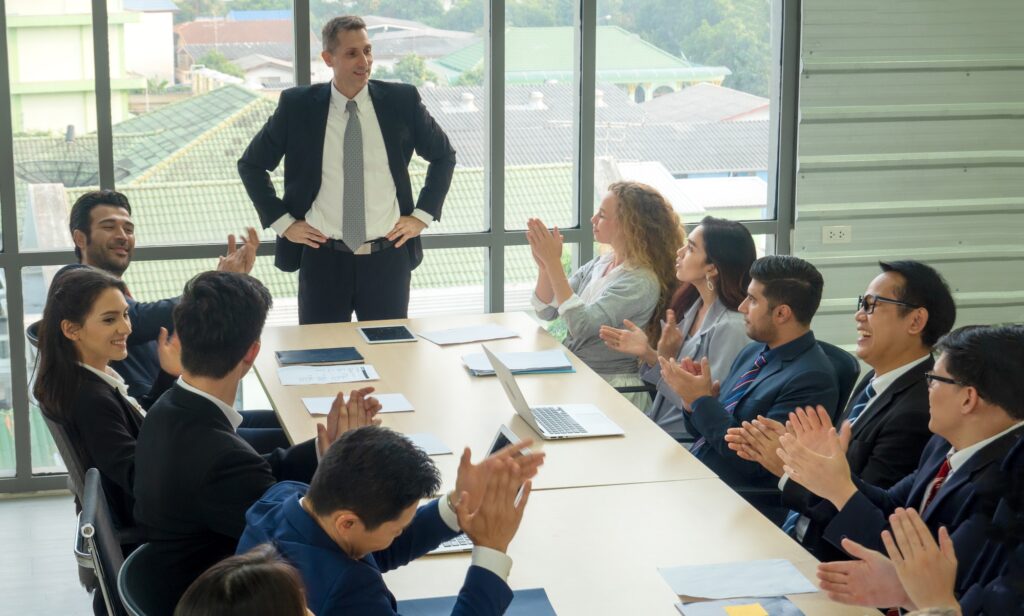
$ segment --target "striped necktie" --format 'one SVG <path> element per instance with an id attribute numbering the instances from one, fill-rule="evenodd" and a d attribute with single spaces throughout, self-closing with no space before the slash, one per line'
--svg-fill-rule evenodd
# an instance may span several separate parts
<path id="1" fill-rule="evenodd" d="M 767 363 L 767 352 L 761 352 L 755 360 L 753 367 L 740 377 L 737 384 L 731 390 L 723 403 L 725 409 L 728 413 L 732 414 L 741 399 L 758 375 L 763 366 Z M 706 442 L 705 437 L 701 437 L 692 445 L 690 451 L 696 456 Z"/>
<path id="2" fill-rule="evenodd" d="M 931 502 L 934 500 L 951 471 L 951 467 L 948 456 L 943 462 L 938 471 L 929 488 L 920 510 L 923 513 Z"/>
<path id="3" fill-rule="evenodd" d="M 868 384 L 858 397 L 846 419 L 853 425 L 858 419 L 876 394 L 876 393 L 870 381 Z"/>

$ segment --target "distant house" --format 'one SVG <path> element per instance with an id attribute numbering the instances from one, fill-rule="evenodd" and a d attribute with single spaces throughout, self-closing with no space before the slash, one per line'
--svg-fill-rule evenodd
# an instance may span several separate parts
<path id="1" fill-rule="evenodd" d="M 472 44 L 478 38 L 474 33 L 433 28 L 418 22 L 370 15 L 363 17 L 373 46 L 375 65 L 390 68 L 403 57 L 414 54 L 427 60 L 436 60 Z"/>
<path id="2" fill-rule="evenodd" d="M 596 53 L 596 78 L 598 82 L 613 83 L 625 90 L 633 101 L 642 102 L 653 95 L 680 90 L 688 86 L 705 82 L 719 85 L 732 72 L 723 66 L 702 66 L 671 54 L 616 26 L 599 26 L 597 30 Z M 573 27 L 509 27 L 505 33 L 507 53 L 504 80 L 510 84 L 540 84 L 553 82 L 572 83 L 575 59 Z M 482 65 L 485 48 L 482 38 L 473 43 L 434 62 L 431 68 L 444 75 L 451 84 L 461 75 Z"/>
<path id="3" fill-rule="evenodd" d="M 681 122 L 692 123 L 730 121 L 769 120 L 770 99 L 726 87 L 705 83 L 699 83 L 682 90 L 658 96 L 643 103 L 644 110 L 650 117 L 667 122 Z"/>

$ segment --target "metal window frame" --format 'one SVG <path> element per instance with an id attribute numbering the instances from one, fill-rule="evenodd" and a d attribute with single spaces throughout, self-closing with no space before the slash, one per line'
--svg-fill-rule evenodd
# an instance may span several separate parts
<path id="1" fill-rule="evenodd" d="M 27 357 L 24 316 L 22 268 L 66 264 L 73 258 L 67 251 L 22 251 L 18 243 L 9 58 L 6 45 L 0 45 L 0 210 L 3 245 L 0 260 L 6 294 L 15 435 L 16 476 L 0 479 L 0 493 L 41 491 L 65 488 L 66 475 L 32 475 Z M 505 0 L 485 2 L 485 22 L 487 31 L 485 85 L 488 159 L 485 174 L 488 230 L 480 232 L 423 236 L 425 249 L 486 248 L 488 253 L 485 281 L 485 311 L 496 312 L 504 309 L 504 259 L 506 247 L 527 245 L 524 231 L 504 230 L 505 60 Z M 772 14 L 773 50 L 772 123 L 769 195 L 775 202 L 775 219 L 743 222 L 754 233 L 775 237 L 775 253 L 789 253 L 794 217 L 801 0 L 775 0 Z M 577 59 L 573 81 L 576 103 L 573 193 L 577 226 L 562 231 L 567 243 L 576 244 L 575 259 L 583 263 L 593 256 L 592 230 L 589 213 L 593 203 L 596 55 L 596 1 L 576 0 L 574 46 Z M 105 0 L 92 0 L 98 151 L 101 188 L 115 187 L 113 155 L 107 7 Z M 308 84 L 310 80 L 309 41 L 310 21 L 309 0 L 294 0 L 295 83 Z M 142 246 L 135 251 L 135 261 L 212 258 L 223 254 L 223 245 Z M 0 0 L 0 32 L 7 33 L 6 2 Z M 262 256 L 273 255 L 273 243 L 264 241 L 257 253 Z"/>

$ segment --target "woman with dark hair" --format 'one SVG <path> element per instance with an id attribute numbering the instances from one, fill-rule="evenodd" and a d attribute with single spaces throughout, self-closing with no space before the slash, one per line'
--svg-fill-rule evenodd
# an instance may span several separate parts
<path id="1" fill-rule="evenodd" d="M 740 223 L 707 216 L 690 232 L 686 245 L 678 250 L 675 265 L 676 278 L 681 282 L 672 299 L 656 348 L 650 346 L 651 335 L 632 323 L 626 321 L 624 329 L 602 327 L 601 337 L 609 348 L 642 359 L 640 378 L 658 387 L 658 394 L 645 413 L 674 438 L 681 440 L 687 437 L 681 399 L 668 385 L 662 382 L 658 356 L 677 359 L 689 357 L 698 362 L 705 357 L 710 361 L 712 375 L 727 375 L 738 352 L 750 341 L 745 332 L 744 318 L 737 308 L 745 298 L 750 281 L 749 268 L 756 258 L 754 242 L 748 230 Z M 684 315 L 677 325 L 676 314 Z"/>
<path id="2" fill-rule="evenodd" d="M 122 281 L 102 271 L 87 266 L 61 271 L 51 284 L 38 333 L 37 373 L 33 393 L 44 415 L 64 428 L 84 467 L 99 469 L 115 525 L 130 526 L 132 519 L 135 442 L 147 407 L 170 385 L 181 370 L 173 342 L 169 344 L 166 330 L 162 330 L 158 344 L 162 373 L 152 391 L 140 401 L 128 396 L 126 383 L 109 365 L 110 361 L 123 360 L 127 354 L 127 342 L 131 329 L 125 297 L 126 287 Z"/>
<path id="3" fill-rule="evenodd" d="M 230 557 L 212 566 L 191 584 L 179 602 L 173 616 L 306 616 L 311 613 L 307 611 L 301 579 L 297 571 L 283 560 L 271 544 L 262 544 L 243 554 Z"/>
<path id="4" fill-rule="evenodd" d="M 664 313 L 676 283 L 670 257 L 683 243 L 683 233 L 678 216 L 664 197 L 651 186 L 635 182 L 618 182 L 611 184 L 592 220 L 595 241 L 610 246 L 611 250 L 592 259 L 568 277 L 562 267 L 562 237 L 556 228 L 550 232 L 538 218 L 528 220 L 527 238 L 538 267 L 538 278 L 532 303 L 538 317 L 549 321 L 561 316 L 569 332 L 563 344 L 614 387 L 638 386 L 642 384 L 636 373 L 636 360 L 609 350 L 601 341 L 598 330 L 603 326 L 620 326 L 625 322 L 634 322 L 656 334 L 658 316 Z M 626 395 L 638 408 L 644 408 L 648 399 L 646 393 Z"/>

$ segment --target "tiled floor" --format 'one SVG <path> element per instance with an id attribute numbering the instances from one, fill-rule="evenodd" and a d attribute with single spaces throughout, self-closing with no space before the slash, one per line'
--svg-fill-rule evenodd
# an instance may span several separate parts
<path id="1" fill-rule="evenodd" d="M 91 598 L 79 584 L 76 563 L 72 552 L 76 519 L 72 497 L 68 495 L 18 498 L 0 498 L 0 615 L 65 616 L 88 616 L 92 615 Z"/>

